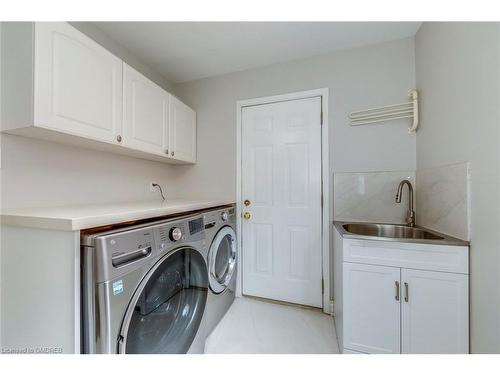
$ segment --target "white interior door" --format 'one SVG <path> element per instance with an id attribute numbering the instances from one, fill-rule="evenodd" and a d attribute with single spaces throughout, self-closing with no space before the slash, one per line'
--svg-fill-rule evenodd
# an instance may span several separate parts
<path id="1" fill-rule="evenodd" d="M 243 205 L 243 211 L 252 216 L 242 222 L 242 257 L 243 277 L 242 290 L 244 294 L 318 307 L 322 307 L 321 205 L 321 97 L 310 98 L 246 107 L 242 108 L 242 199 L 251 202 L 248 206 Z"/>
<path id="2" fill-rule="evenodd" d="M 369 354 L 381 354 L 400 353 L 400 301 L 401 297 L 400 286 L 400 268 L 362 264 L 344 262 L 343 267 L 344 308 L 343 313 L 344 324 L 343 339 L 345 348 Z"/>
<path id="3" fill-rule="evenodd" d="M 416 354 L 420 353 L 441 354 L 465 354 L 469 352 L 468 317 L 468 275 L 442 272 L 402 269 L 402 349 L 402 353 Z"/>

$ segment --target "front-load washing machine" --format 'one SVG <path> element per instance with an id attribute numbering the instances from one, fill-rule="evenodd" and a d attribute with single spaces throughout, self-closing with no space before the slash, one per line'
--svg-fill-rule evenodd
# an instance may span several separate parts
<path id="1" fill-rule="evenodd" d="M 206 336 L 205 322 L 208 293 L 208 269 L 206 261 L 208 249 L 205 237 L 203 215 L 157 222 L 98 233 L 83 235 L 81 240 L 83 266 L 82 273 L 83 347 L 85 353 L 203 353 Z"/>
<path id="2" fill-rule="evenodd" d="M 228 310 L 235 298 L 237 274 L 237 252 L 236 221 L 235 206 L 231 206 L 214 210 L 208 211 L 204 213 L 204 220 L 206 237 L 209 248 L 207 259 L 209 284 L 209 292 L 207 306 L 207 319 L 206 324 L 207 336 L 211 333 Z"/>

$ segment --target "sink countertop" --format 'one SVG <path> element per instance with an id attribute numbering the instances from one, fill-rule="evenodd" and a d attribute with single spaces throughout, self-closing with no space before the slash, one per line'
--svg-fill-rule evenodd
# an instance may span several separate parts
<path id="1" fill-rule="evenodd" d="M 401 225 L 405 224 L 383 223 L 356 222 L 332 221 L 335 227 L 343 238 L 365 240 L 387 241 L 392 242 L 411 243 L 456 246 L 469 246 L 469 242 L 434 231 L 424 227 L 417 226 L 414 228 L 424 230 L 438 236 L 443 237 L 443 239 L 431 239 L 409 238 L 397 238 L 373 236 L 357 234 L 349 232 L 343 228 L 343 225 L 348 224 L 378 224 Z"/>
<path id="2" fill-rule="evenodd" d="M 116 224 L 131 221 L 147 219 L 186 212 L 233 204 L 232 200 L 182 200 L 172 199 L 165 202 L 153 201 L 86 205 L 40 208 L 4 209 L 1 214 L 1 224 L 6 225 L 19 226 L 67 231 L 74 231 L 108 225 Z"/>

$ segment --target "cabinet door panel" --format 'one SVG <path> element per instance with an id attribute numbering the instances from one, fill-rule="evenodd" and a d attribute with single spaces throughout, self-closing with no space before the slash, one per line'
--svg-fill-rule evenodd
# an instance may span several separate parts
<path id="1" fill-rule="evenodd" d="M 35 121 L 37 126 L 52 128 L 66 133 L 109 142 L 118 143 L 116 137 L 121 132 L 122 120 L 122 61 L 86 36 L 66 23 L 36 23 L 35 30 Z"/>
<path id="2" fill-rule="evenodd" d="M 170 113 L 171 145 L 172 151 L 170 155 L 175 159 L 194 163 L 196 160 L 196 113 L 190 108 L 173 96 L 170 99 Z"/>
<path id="3" fill-rule="evenodd" d="M 344 262 L 343 266 L 344 326 L 344 348 L 365 353 L 400 353 L 400 301 L 396 299 L 398 292 L 397 287 L 400 280 L 400 268 L 351 263 Z"/>
<path id="4" fill-rule="evenodd" d="M 124 64 L 123 74 L 124 90 L 124 145 L 140 150 L 164 155 L 168 148 L 168 106 L 169 94 L 161 88 L 128 65 Z"/>
<path id="5" fill-rule="evenodd" d="M 468 320 L 468 275 L 429 271 L 402 269 L 402 288 L 403 292 L 402 305 L 402 353 L 469 353 Z M 407 285 L 408 295 L 406 295 L 406 283 Z"/>

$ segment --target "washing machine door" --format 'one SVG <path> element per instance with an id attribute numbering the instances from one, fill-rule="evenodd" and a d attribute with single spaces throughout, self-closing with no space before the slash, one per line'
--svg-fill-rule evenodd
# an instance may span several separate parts
<path id="1" fill-rule="evenodd" d="M 230 283 L 234 275 L 236 268 L 236 235 L 233 229 L 229 226 L 225 226 L 219 230 L 214 239 L 210 248 L 209 255 L 209 277 L 210 287 L 213 292 L 217 294 L 224 292 L 224 291 Z"/>
<path id="2" fill-rule="evenodd" d="M 118 353 L 141 353 L 145 354 L 154 353 L 187 353 L 196 336 L 202 322 L 208 293 L 208 272 L 206 263 L 202 255 L 195 248 L 185 247 L 173 251 L 161 258 L 148 273 L 138 287 L 130 303 L 124 318 L 118 344 Z"/>

